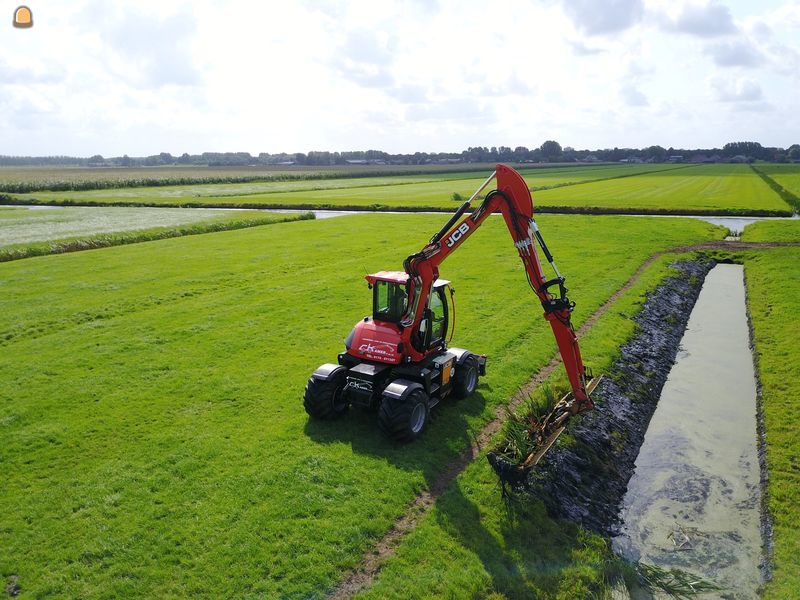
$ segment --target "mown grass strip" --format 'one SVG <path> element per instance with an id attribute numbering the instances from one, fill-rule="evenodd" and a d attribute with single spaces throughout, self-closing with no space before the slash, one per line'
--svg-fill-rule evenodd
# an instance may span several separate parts
<path id="1" fill-rule="evenodd" d="M 781 185 L 761 169 L 753 164 L 750 164 L 750 168 L 774 191 L 788 204 L 793 207 L 796 211 L 800 211 L 800 198 L 792 192 Z"/>
<path id="2" fill-rule="evenodd" d="M 744 255 L 748 307 L 753 330 L 756 361 L 761 387 L 761 407 L 764 418 L 766 457 L 769 480 L 767 504 L 772 518 L 773 540 L 773 579 L 767 586 L 764 597 L 778 599 L 795 597 L 800 585 L 800 483 L 800 387 L 800 362 L 798 358 L 797 341 L 800 337 L 800 321 L 796 317 L 800 309 L 800 248 L 777 248 Z"/>
<path id="3" fill-rule="evenodd" d="M 314 214 L 310 212 L 296 215 L 274 214 L 261 217 L 231 218 L 203 222 L 179 226 L 163 227 L 134 231 L 105 233 L 82 237 L 26 244 L 17 244 L 0 248 L 0 262 L 5 262 L 38 256 L 66 253 L 159 240 L 190 235 L 195 235 L 246 228 L 285 222 L 315 219 Z"/>

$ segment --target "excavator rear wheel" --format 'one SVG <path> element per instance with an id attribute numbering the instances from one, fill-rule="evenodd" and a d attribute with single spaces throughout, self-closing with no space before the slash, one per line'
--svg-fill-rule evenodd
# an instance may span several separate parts
<path id="1" fill-rule="evenodd" d="M 345 376 L 345 370 L 340 373 L 334 374 L 331 378 L 324 380 L 311 377 L 306 386 L 304 396 L 304 408 L 311 417 L 323 420 L 331 420 L 339 417 L 347 411 L 349 404 L 344 396 Z"/>
<path id="2" fill-rule="evenodd" d="M 427 424 L 429 415 L 428 396 L 422 389 L 417 389 L 404 400 L 400 400 L 387 396 L 383 396 L 379 409 L 378 420 L 380 428 L 387 436 L 396 441 L 404 442 L 411 441 L 420 436 Z"/>
<path id="3" fill-rule="evenodd" d="M 453 393 L 456 398 L 460 399 L 468 397 L 474 392 L 477 386 L 479 371 L 478 366 L 478 362 L 475 356 L 471 355 L 465 359 L 463 364 L 457 367 L 453 383 Z"/>

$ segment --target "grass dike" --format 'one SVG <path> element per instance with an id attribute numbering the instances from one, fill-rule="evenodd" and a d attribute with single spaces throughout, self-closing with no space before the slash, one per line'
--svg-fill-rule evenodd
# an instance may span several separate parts
<path id="1" fill-rule="evenodd" d="M 690 315 L 701 290 L 706 275 L 716 263 L 705 256 L 676 262 L 672 266 L 678 273 L 667 278 L 647 296 L 641 311 L 634 317 L 636 335 L 620 348 L 620 355 L 593 394 L 597 409 L 585 415 L 569 432 L 568 443 L 556 446 L 527 482 L 527 491 L 542 499 L 553 516 L 571 521 L 604 536 L 612 536 L 618 532 L 620 507 L 647 429 L 674 361 Z"/>

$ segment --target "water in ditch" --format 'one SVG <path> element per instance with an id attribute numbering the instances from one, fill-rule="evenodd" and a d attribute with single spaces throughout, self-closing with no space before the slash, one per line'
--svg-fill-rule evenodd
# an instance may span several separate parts
<path id="1" fill-rule="evenodd" d="M 709 272 L 684 334 L 678 356 L 665 385 L 636 462 L 636 468 L 623 501 L 620 533 L 614 540 L 615 549 L 627 558 L 668 568 L 678 568 L 705 577 L 724 589 L 712 597 L 743 599 L 757 598 L 762 579 L 760 567 L 763 560 L 761 524 L 760 472 L 757 445 L 756 385 L 748 332 L 742 266 L 718 265 Z"/>

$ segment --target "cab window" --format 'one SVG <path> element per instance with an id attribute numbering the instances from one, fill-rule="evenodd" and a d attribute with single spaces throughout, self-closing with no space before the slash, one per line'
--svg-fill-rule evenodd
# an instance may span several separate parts
<path id="1" fill-rule="evenodd" d="M 373 316 L 375 320 L 391 322 L 398 322 L 406 311 L 408 298 L 406 290 L 406 286 L 395 282 L 382 281 L 378 280 L 374 285 L 373 292 L 374 305 L 373 310 Z"/>

